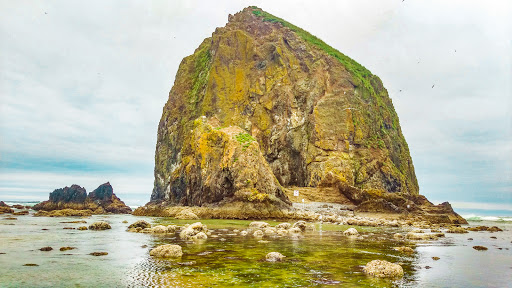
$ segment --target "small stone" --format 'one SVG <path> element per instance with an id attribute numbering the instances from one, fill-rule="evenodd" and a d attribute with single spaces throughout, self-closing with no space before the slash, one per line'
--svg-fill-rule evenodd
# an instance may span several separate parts
<path id="1" fill-rule="evenodd" d="M 24 264 L 23 266 L 40 266 L 38 264 L 30 263 L 26 263 L 28 264 Z"/>
<path id="2" fill-rule="evenodd" d="M 58 250 L 62 251 L 66 251 L 76 249 L 76 247 L 72 247 L 66 246 L 67 247 L 62 247 Z"/>
<path id="3" fill-rule="evenodd" d="M 245 231 L 241 231 L 240 234 L 241 236 L 245 236 L 249 233 L 248 232 L 244 230 Z"/>
<path id="4" fill-rule="evenodd" d="M 51 251 L 54 249 L 52 247 L 46 246 L 48 247 L 43 247 L 38 250 L 42 251 Z"/>
<path id="5" fill-rule="evenodd" d="M 483 251 L 488 250 L 488 248 L 484 246 L 473 246 L 473 250 L 474 249 L 478 251 Z"/>
<path id="6" fill-rule="evenodd" d="M 109 254 L 106 252 L 93 252 L 88 255 L 97 256 L 104 256 Z"/>
<path id="7" fill-rule="evenodd" d="M 493 236 L 489 237 L 492 239 L 497 239 L 497 237 Z"/>
<path id="8" fill-rule="evenodd" d="M 436 261 L 440 259 L 440 257 L 437 257 L 435 256 L 431 258 L 435 261 Z"/>
<path id="9" fill-rule="evenodd" d="M 278 252 L 271 252 L 266 255 L 266 261 L 271 262 L 279 262 L 283 260 L 286 256 L 285 256 Z"/>

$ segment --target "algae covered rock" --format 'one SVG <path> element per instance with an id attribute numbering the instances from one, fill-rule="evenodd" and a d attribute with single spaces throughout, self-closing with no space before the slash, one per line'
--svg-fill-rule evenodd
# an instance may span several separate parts
<path id="1" fill-rule="evenodd" d="M 232 16 L 225 27 L 219 28 L 197 48 L 193 55 L 183 58 L 160 121 L 155 159 L 155 184 L 151 200 L 194 205 L 201 201 L 185 197 L 185 192 L 204 188 L 203 182 L 186 176 L 186 172 L 206 166 L 208 156 L 201 158 L 203 166 L 199 165 L 197 157 L 190 157 L 191 140 L 198 139 L 195 121 L 204 115 L 215 130 L 238 126 L 242 138 L 252 140 L 241 144 L 248 150 L 256 144 L 280 185 L 287 186 L 314 187 L 342 182 L 363 189 L 371 188 L 417 195 L 418 186 L 407 144 L 404 138 L 390 98 L 380 79 L 358 63 L 301 29 L 258 8 L 250 7 Z M 224 141 L 222 136 L 212 132 L 206 139 L 219 143 Z M 220 194 L 201 192 L 213 198 L 202 201 L 220 201 Z M 235 182 L 226 174 L 228 180 L 220 182 L 230 190 Z"/>
<path id="2" fill-rule="evenodd" d="M 89 230 L 104 230 L 111 229 L 111 228 L 110 224 L 104 221 L 99 221 L 92 223 L 89 227 L 88 226 Z"/>
<path id="3" fill-rule="evenodd" d="M 285 256 L 278 252 L 271 252 L 266 255 L 266 261 L 271 262 L 279 262 L 283 261 L 286 256 Z"/>
<path id="4" fill-rule="evenodd" d="M 147 228 L 151 228 L 151 224 L 143 220 L 139 220 L 135 222 L 128 226 L 128 229 L 134 228 L 138 228 L 139 227 L 143 229 Z"/>
<path id="5" fill-rule="evenodd" d="M 367 274 L 375 277 L 386 278 L 398 278 L 402 277 L 404 273 L 403 269 L 400 265 L 396 264 L 383 260 L 374 260 L 366 264 L 362 271 Z"/>
<path id="6" fill-rule="evenodd" d="M 150 255 L 155 257 L 166 258 L 178 258 L 182 256 L 183 255 L 182 248 L 182 247 L 178 245 L 168 244 L 166 245 L 162 245 L 155 248 L 150 251 Z"/>

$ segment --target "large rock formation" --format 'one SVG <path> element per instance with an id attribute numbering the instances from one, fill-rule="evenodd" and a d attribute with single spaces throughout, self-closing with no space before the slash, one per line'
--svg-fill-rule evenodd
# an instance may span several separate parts
<path id="1" fill-rule="evenodd" d="M 68 187 L 57 189 L 50 193 L 49 200 L 37 204 L 33 206 L 33 210 L 41 210 L 40 215 L 45 217 L 47 213 L 42 212 L 41 211 L 49 211 L 69 209 L 76 210 L 80 210 L 85 213 L 87 210 L 93 214 L 115 213 L 118 214 L 128 214 L 132 212 L 131 208 L 127 206 L 113 193 L 113 189 L 109 182 L 108 182 L 101 185 L 87 196 L 85 188 L 75 185 Z"/>
<path id="2" fill-rule="evenodd" d="M 404 198 L 399 201 L 412 203 L 411 197 L 420 193 L 408 147 L 401 130 L 398 118 L 390 98 L 380 79 L 364 67 L 307 32 L 256 7 L 249 7 L 230 17 L 226 27 L 217 28 L 210 38 L 205 39 L 193 54 L 182 60 L 159 124 L 155 160 L 155 181 L 150 203 L 169 205 L 205 205 L 240 200 L 239 195 L 252 195 L 286 205 L 289 201 L 282 191 L 287 191 L 287 187 L 333 187 L 339 190 L 340 197 L 346 197 L 355 204 L 382 199 L 379 195 L 391 193 Z"/>

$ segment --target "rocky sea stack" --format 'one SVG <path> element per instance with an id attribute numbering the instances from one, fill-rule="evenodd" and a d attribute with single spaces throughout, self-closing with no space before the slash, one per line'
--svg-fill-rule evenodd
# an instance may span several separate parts
<path id="1" fill-rule="evenodd" d="M 94 214 L 103 214 L 107 213 L 124 214 L 129 214 L 133 211 L 113 193 L 113 189 L 109 182 L 101 185 L 87 195 L 86 189 L 78 185 L 57 189 L 50 193 L 49 200 L 37 204 L 32 208 L 39 211 L 37 216 L 84 216 Z M 72 214 L 70 215 L 59 215 L 61 214 Z"/>
<path id="2" fill-rule="evenodd" d="M 182 60 L 159 124 L 155 158 L 155 181 L 150 203 L 136 213 L 149 214 L 150 207 L 187 206 L 224 206 L 255 207 L 259 209 L 287 209 L 291 203 L 288 196 L 293 195 L 293 190 L 306 190 L 316 201 L 346 203 L 356 206 L 359 211 L 397 213 L 413 213 L 427 216 L 438 222 L 465 222 L 448 206 L 435 206 L 419 194 L 419 189 L 408 147 L 400 127 L 399 120 L 387 91 L 379 78 L 361 65 L 300 28 L 253 6 L 231 16 L 225 27 L 217 28 L 211 37 L 204 40 L 194 53 Z"/>

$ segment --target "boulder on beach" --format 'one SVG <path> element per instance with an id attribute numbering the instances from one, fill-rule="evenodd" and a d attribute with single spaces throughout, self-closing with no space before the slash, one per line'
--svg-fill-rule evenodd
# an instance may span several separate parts
<path id="1" fill-rule="evenodd" d="M 249 225 L 250 228 L 261 229 L 266 228 L 271 226 L 268 223 L 260 221 L 253 221 L 255 222 L 251 222 Z"/>
<path id="2" fill-rule="evenodd" d="M 175 225 L 169 225 L 165 228 L 167 229 L 167 233 L 175 233 L 178 229 L 179 231 L 179 226 Z"/>
<path id="3" fill-rule="evenodd" d="M 292 225 L 292 228 L 298 228 L 302 231 L 300 232 L 305 232 L 306 230 L 306 222 L 301 220 L 297 222 Z"/>
<path id="4" fill-rule="evenodd" d="M 354 228 L 349 228 L 343 232 L 343 235 L 348 236 L 358 236 L 359 234 L 359 232 Z"/>
<path id="5" fill-rule="evenodd" d="M 396 264 L 383 260 L 374 260 L 368 263 L 367 263 L 365 267 L 363 268 L 363 272 L 367 274 L 375 277 L 386 278 L 396 278 L 403 277 L 403 269 L 400 265 Z"/>
<path id="6" fill-rule="evenodd" d="M 191 239 L 196 240 L 206 240 L 208 237 L 204 232 L 200 232 L 195 235 L 191 237 L 193 238 Z"/>
<path id="7" fill-rule="evenodd" d="M 77 229 L 79 230 L 87 230 L 89 229 L 85 226 L 82 226 Z"/>
<path id="8" fill-rule="evenodd" d="M 104 221 L 98 221 L 93 223 L 89 226 L 90 231 L 91 230 L 104 230 L 111 229 L 111 228 L 110 224 Z"/>
<path id="9" fill-rule="evenodd" d="M 254 237 L 260 238 L 264 236 L 264 232 L 260 230 L 256 230 L 253 234 Z"/>
<path id="10" fill-rule="evenodd" d="M 143 220 L 139 220 L 135 222 L 128 226 L 128 229 L 133 228 L 137 228 L 139 227 L 143 229 L 147 228 L 151 228 L 151 224 Z"/>
<path id="11" fill-rule="evenodd" d="M 266 255 L 266 261 L 271 262 L 279 262 L 283 261 L 286 256 L 285 256 L 278 252 L 271 252 Z"/>
<path id="12" fill-rule="evenodd" d="M 150 255 L 155 257 L 166 258 L 177 258 L 183 256 L 182 247 L 178 245 L 169 244 L 165 244 L 167 245 L 162 245 L 155 248 L 150 251 Z"/>
<path id="13" fill-rule="evenodd" d="M 201 232 L 205 232 L 204 233 L 208 232 L 206 225 L 204 225 L 200 222 L 196 222 L 184 228 L 180 233 L 180 238 L 187 240 L 190 239 L 194 239 L 193 237 L 197 234 Z"/>
<path id="14" fill-rule="evenodd" d="M 152 233 L 160 234 L 164 234 L 167 233 L 167 227 L 162 225 L 158 225 L 152 228 Z"/>

